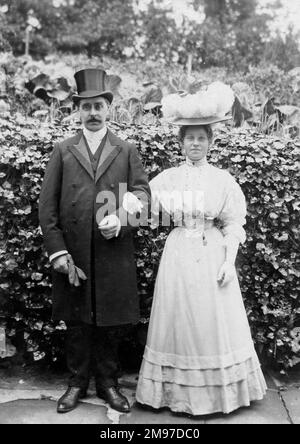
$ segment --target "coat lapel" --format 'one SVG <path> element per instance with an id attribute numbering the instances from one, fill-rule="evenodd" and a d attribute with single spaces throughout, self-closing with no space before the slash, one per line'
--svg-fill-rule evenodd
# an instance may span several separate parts
<path id="1" fill-rule="evenodd" d="M 115 145 L 112 144 L 110 138 L 110 132 L 108 132 L 105 145 L 102 152 L 99 162 L 95 178 L 95 182 L 97 182 L 120 152 L 122 147 Z"/>
<path id="2" fill-rule="evenodd" d="M 69 149 L 76 158 L 78 161 L 91 177 L 94 181 L 94 176 L 93 171 L 90 160 L 85 141 L 83 135 L 83 133 L 80 133 L 78 144 L 75 143 L 74 145 L 68 147 Z"/>

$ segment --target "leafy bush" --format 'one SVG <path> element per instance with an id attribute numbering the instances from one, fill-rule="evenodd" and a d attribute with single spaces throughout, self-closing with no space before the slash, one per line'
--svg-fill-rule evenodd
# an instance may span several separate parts
<path id="1" fill-rule="evenodd" d="M 231 170 L 242 187 L 248 201 L 247 242 L 240 250 L 238 265 L 241 287 L 253 333 L 258 349 L 270 362 L 284 368 L 292 367 L 300 361 L 300 307 L 299 303 L 300 275 L 299 235 L 298 230 L 300 199 L 297 161 L 300 144 L 261 135 L 250 131 L 224 130 L 217 133 L 215 143 L 210 154 L 210 163 Z M 51 305 L 50 294 L 50 268 L 42 246 L 42 239 L 37 217 L 37 205 L 43 173 L 54 142 L 67 136 L 77 128 L 69 126 L 42 125 L 37 121 L 18 117 L 0 120 L 0 210 L 2 216 L 0 222 L 0 301 L 2 322 L 6 327 L 9 338 L 20 349 L 24 348 L 27 358 L 35 360 L 60 361 L 63 355 L 62 344 L 64 325 L 50 322 Z M 162 170 L 181 162 L 180 149 L 172 128 L 162 126 L 158 123 L 151 126 L 118 125 L 111 124 L 112 130 L 120 136 L 137 144 L 150 179 Z M 136 238 L 137 248 L 136 254 L 142 313 L 141 325 L 145 326 L 149 315 L 154 283 L 159 260 L 167 233 L 166 229 L 151 230 L 144 229 L 139 231 Z"/>
<path id="2" fill-rule="evenodd" d="M 10 53 L 1 53 L 0 58 L 0 92 L 5 89 L 11 112 L 19 112 L 47 121 L 69 117 L 73 109 L 71 97 L 75 91 L 75 82 L 73 76 L 75 69 L 90 66 L 104 69 L 108 72 L 106 88 L 112 90 L 115 96 L 112 112 L 112 119 L 119 123 L 146 123 L 151 123 L 156 121 L 152 117 L 160 114 L 160 102 L 163 95 L 183 90 L 193 93 L 215 80 L 220 80 L 232 86 L 239 101 L 233 111 L 236 126 L 242 126 L 245 121 L 263 133 L 296 136 L 300 135 L 300 67 L 286 72 L 273 65 L 250 67 L 247 73 L 229 71 L 221 68 L 194 71 L 190 77 L 179 64 L 168 65 L 149 61 L 142 64 L 135 60 L 122 63 L 107 57 L 102 59 L 95 57 L 91 59 L 84 55 L 49 55 L 42 61 L 36 61 L 29 57 L 15 57 Z"/>
<path id="3" fill-rule="evenodd" d="M 274 97 L 278 104 L 286 104 L 298 106 L 300 105 L 300 75 L 299 68 L 296 68 L 288 72 L 286 72 L 274 65 L 263 65 L 256 67 L 250 67 L 249 72 L 245 75 L 244 80 L 253 90 L 256 95 L 262 102 L 267 99 Z"/>

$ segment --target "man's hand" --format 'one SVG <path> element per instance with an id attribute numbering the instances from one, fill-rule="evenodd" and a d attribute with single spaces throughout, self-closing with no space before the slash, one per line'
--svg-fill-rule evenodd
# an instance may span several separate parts
<path id="1" fill-rule="evenodd" d="M 65 254 L 54 259 L 52 262 L 53 269 L 57 272 L 65 274 L 68 274 L 68 263 L 67 254 Z"/>
<path id="2" fill-rule="evenodd" d="M 99 223 L 98 228 L 100 229 L 101 233 L 106 240 L 109 240 L 115 237 L 117 237 L 120 231 L 121 225 L 119 218 L 115 215 L 109 215 L 111 216 L 107 216 Z"/>
<path id="3" fill-rule="evenodd" d="M 218 277 L 217 279 L 220 286 L 223 287 L 225 286 L 234 279 L 236 273 L 235 268 L 235 267 L 232 263 L 225 261 L 221 267 L 220 271 L 219 272 Z"/>

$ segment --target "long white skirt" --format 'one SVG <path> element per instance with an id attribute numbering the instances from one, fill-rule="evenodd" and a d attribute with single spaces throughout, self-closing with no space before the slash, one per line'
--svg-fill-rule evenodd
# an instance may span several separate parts
<path id="1" fill-rule="evenodd" d="M 225 287 L 220 287 L 217 281 L 219 270 L 225 259 L 224 235 L 214 226 L 205 232 L 208 245 L 203 245 L 202 238 L 191 237 L 189 231 L 184 228 L 175 228 L 168 237 L 162 257 L 156 283 L 146 347 L 139 377 L 136 396 L 138 402 L 157 408 L 167 407 L 176 412 L 183 412 L 194 415 L 204 415 L 220 412 L 229 413 L 243 406 L 249 406 L 251 401 L 263 399 L 266 391 L 266 385 L 254 347 L 246 314 L 237 277 Z"/>

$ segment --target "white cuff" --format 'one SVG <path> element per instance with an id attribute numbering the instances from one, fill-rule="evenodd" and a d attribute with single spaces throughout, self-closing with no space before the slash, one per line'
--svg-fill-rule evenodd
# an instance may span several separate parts
<path id="1" fill-rule="evenodd" d="M 58 257 L 68 254 L 68 251 L 67 250 L 64 250 L 57 252 L 51 255 L 50 254 L 49 261 L 51 262 Z"/>

